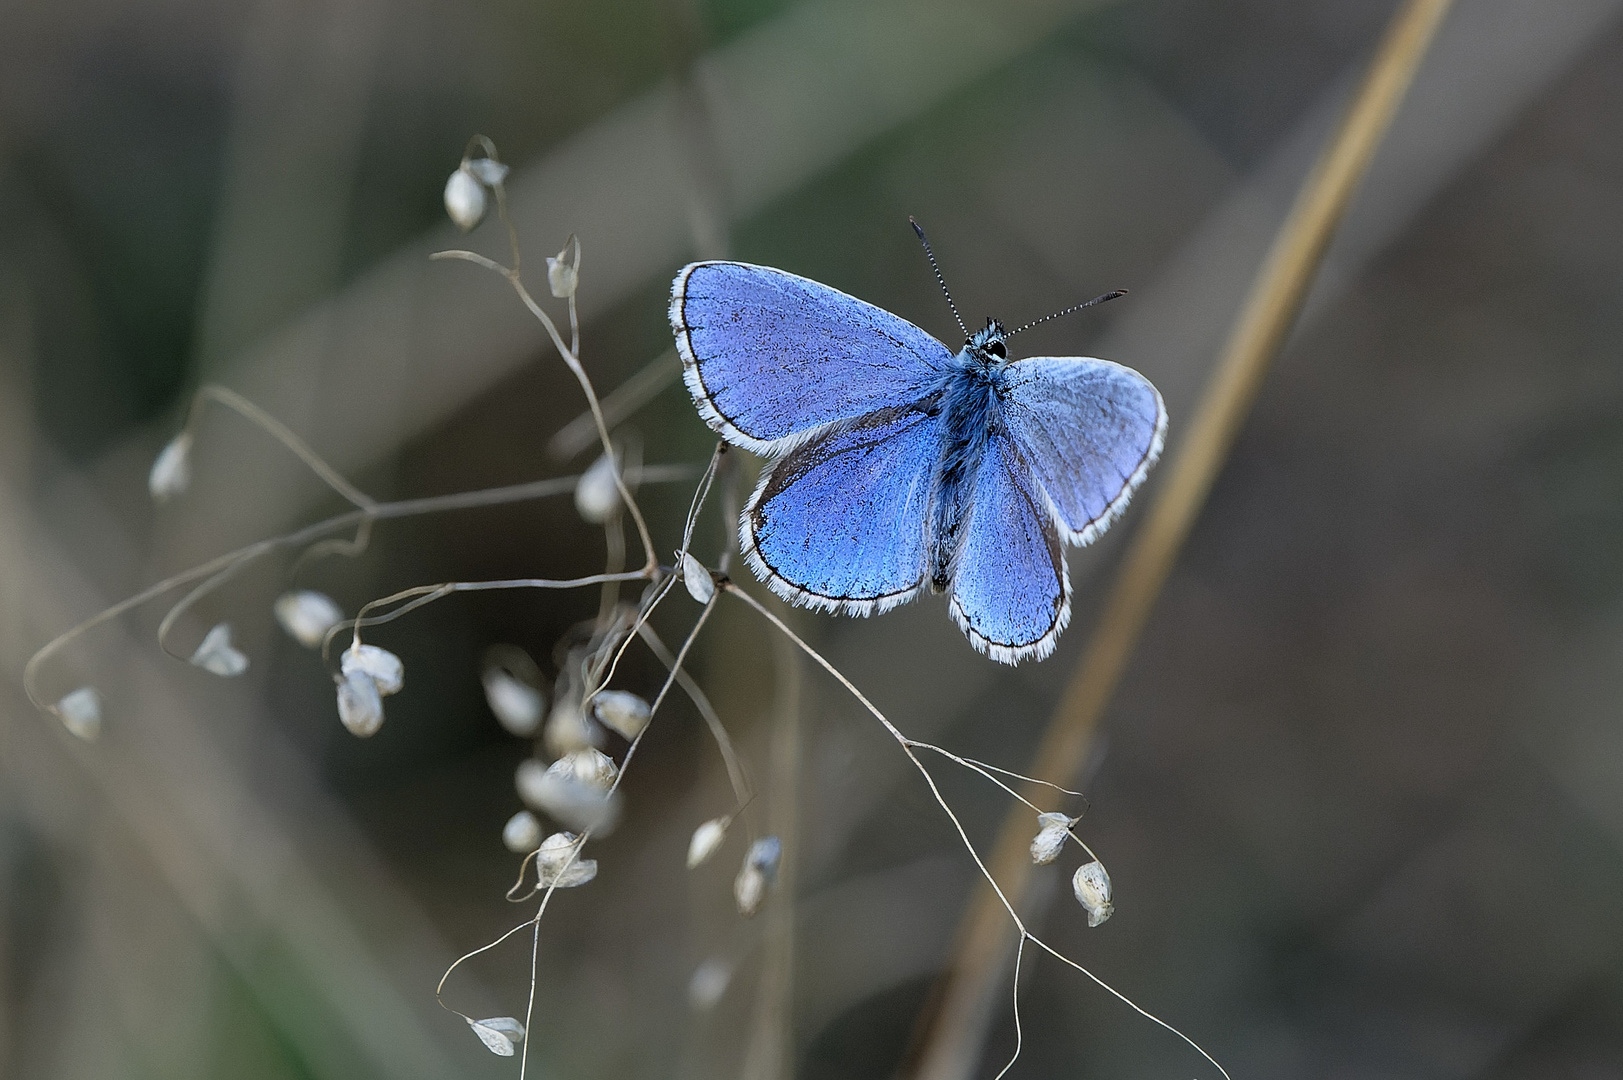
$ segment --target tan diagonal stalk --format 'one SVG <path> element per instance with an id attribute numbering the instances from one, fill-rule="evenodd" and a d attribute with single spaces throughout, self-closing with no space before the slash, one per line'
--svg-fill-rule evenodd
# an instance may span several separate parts
<path id="1" fill-rule="evenodd" d="M 1168 465 L 1150 514 L 1133 539 L 1097 627 L 1051 721 L 1028 773 L 1066 786 L 1074 780 L 1089 749 L 1100 716 L 1118 682 L 1157 597 L 1252 404 L 1266 370 L 1293 325 L 1327 247 L 1450 4 L 1450 0 L 1407 0 L 1393 17 L 1369 69 L 1342 122 L 1303 185 L 1262 266 L 1177 453 Z M 964 1080 L 977 1065 L 1005 964 L 1017 934 L 997 896 L 983 884 L 965 916 L 946 975 L 920 1025 L 912 1073 L 915 1080 Z M 988 866 L 1018 911 L 1033 877 L 1028 848 L 1036 824 L 1029 810 L 1018 806 L 1004 823 Z"/>

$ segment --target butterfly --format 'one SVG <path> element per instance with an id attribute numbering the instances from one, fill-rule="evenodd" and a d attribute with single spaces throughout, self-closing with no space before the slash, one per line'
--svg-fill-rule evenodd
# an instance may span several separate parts
<path id="1" fill-rule="evenodd" d="M 886 612 L 928 590 L 948 593 L 951 616 L 977 650 L 1008 664 L 1049 656 L 1069 619 L 1071 591 L 1063 544 L 1090 544 L 1123 510 L 1162 449 L 1167 419 L 1161 395 L 1145 376 L 1111 361 L 1080 357 L 1008 357 L 1009 332 L 995 319 L 966 339 L 957 353 L 911 322 L 833 288 L 778 269 L 727 260 L 688 264 L 674 279 L 669 313 L 688 389 L 703 420 L 727 442 L 771 459 L 739 520 L 739 541 L 748 565 L 777 595 L 794 604 L 857 616 Z"/>

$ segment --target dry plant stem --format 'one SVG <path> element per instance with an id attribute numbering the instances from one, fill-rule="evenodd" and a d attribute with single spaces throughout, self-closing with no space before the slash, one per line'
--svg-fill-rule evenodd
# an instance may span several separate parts
<path id="1" fill-rule="evenodd" d="M 435 601 L 459 593 L 516 589 L 538 589 L 565 590 L 601 584 L 606 581 L 622 581 L 645 580 L 650 576 L 642 570 L 611 574 L 596 574 L 570 579 L 549 579 L 533 578 L 462 582 L 450 582 L 412 587 L 369 602 L 361 608 L 356 618 L 342 621 L 328 631 L 323 643 L 323 658 L 330 661 L 330 646 L 335 637 L 347 630 L 351 632 L 355 646 L 360 644 L 359 629 L 390 622 Z M 368 614 L 378 608 L 399 603 L 399 607 L 380 615 Z"/>
<path id="2" fill-rule="evenodd" d="M 798 850 L 801 696 L 800 656 L 793 643 L 783 636 L 775 639 L 774 659 L 777 687 L 770 720 L 771 783 L 768 808 L 769 830 L 779 838 L 781 855 L 775 899 L 764 914 L 763 959 L 758 983 L 753 1025 L 742 1071 L 742 1080 L 791 1080 L 793 1073 L 792 997 L 793 993 L 796 868 Z"/>
<path id="3" fill-rule="evenodd" d="M 1013 1007 L 1013 1018 L 1015 1030 L 1016 1044 L 1010 1058 L 995 1076 L 993 1080 L 1002 1080 L 1019 1059 L 1023 1048 L 1023 1028 L 1020 1011 L 1021 968 L 1023 959 L 1024 946 L 1029 935 L 1022 934 L 1017 945 L 1012 983 Z"/>
<path id="4" fill-rule="evenodd" d="M 436 998 L 443 1007 L 466 1018 L 466 1014 L 446 1006 L 441 996 L 446 981 L 463 962 L 500 945 L 526 926 L 532 927 L 531 981 L 525 1021 L 526 1038 L 524 1056 L 521 1060 L 521 1080 L 527 1066 L 528 1033 L 532 1022 L 538 963 L 539 925 L 557 885 L 547 885 L 535 916 L 492 941 L 459 957 L 444 972 L 436 988 Z M 614 781 L 607 794 L 611 796 L 618 790 L 634 755 L 648 731 L 671 687 L 683 675 L 682 666 L 695 641 L 716 606 L 716 597 L 712 597 L 690 630 L 678 652 L 669 665 L 670 671 L 655 700 L 651 703 L 648 723 L 630 744 Z M 576 841 L 558 876 L 572 866 L 591 837 L 591 830 L 586 830 Z M 536 853 L 532 852 L 524 861 L 525 866 L 534 858 Z"/>
<path id="5" fill-rule="evenodd" d="M 731 454 L 722 459 L 722 511 L 721 520 L 723 536 L 722 548 L 718 568 L 722 575 L 729 573 L 738 542 L 736 523 L 741 516 L 739 488 L 739 455 Z"/>
<path id="6" fill-rule="evenodd" d="M 726 452 L 726 443 L 718 442 L 706 469 L 696 490 L 684 523 L 682 546 L 679 553 L 686 553 L 690 550 L 693 532 L 700 512 L 704 503 L 707 499 L 720 462 L 722 461 Z"/>
<path id="7" fill-rule="evenodd" d="M 685 670 L 677 674 L 677 682 L 687 694 L 704 721 L 721 754 L 738 809 L 747 806 L 754 796 L 746 771 L 718 714 L 697 681 Z M 675 658 L 651 625 L 644 623 L 637 631 L 656 658 L 669 670 L 675 670 Z"/>
<path id="8" fill-rule="evenodd" d="M 667 350 L 641 370 L 627 379 L 601 399 L 601 409 L 606 424 L 613 428 L 650 402 L 667 387 L 680 380 L 681 366 L 673 347 Z M 593 414 L 588 409 L 573 419 L 552 436 L 547 445 L 547 453 L 556 460 L 564 461 L 574 457 L 597 439 Z"/>
<path id="9" fill-rule="evenodd" d="M 289 572 L 289 577 L 296 577 L 305 565 L 331 554 L 349 558 L 357 557 L 365 552 L 369 546 L 374 518 L 368 517 L 360 521 L 353 539 L 337 538 L 319 541 L 313 544 L 298 556 Z"/>
<path id="10" fill-rule="evenodd" d="M 1156 598 L 1250 408 L 1267 369 L 1294 322 L 1327 247 L 1450 4 L 1450 0 L 1407 0 L 1393 17 L 1369 69 L 1340 126 L 1303 185 L 1258 274 L 1175 459 L 1169 464 L 1149 515 L 1133 539 L 1096 630 L 1044 736 L 1029 771 L 1064 781 L 1075 775 L 1084 762 L 1098 719 L 1120 678 Z M 956 1080 L 969 1074 L 978 1059 L 989 1014 L 985 1006 L 1008 951 L 1001 909 L 1025 899 L 1033 870 L 1026 855 L 1029 825 L 1023 814 L 1011 814 L 1001 832 L 990 863 L 1003 887 L 996 896 L 979 889 L 962 926 L 934 1011 L 921 1019 L 915 1076 L 923 1080 Z"/>
<path id="11" fill-rule="evenodd" d="M 577 351 L 566 346 L 553 320 L 537 302 L 523 283 L 515 269 L 511 270 L 477 253 L 464 250 L 451 250 L 432 253 L 431 259 L 458 259 L 470 262 L 499 274 L 505 278 L 534 317 L 541 323 L 586 396 L 603 451 L 616 466 L 613 471 L 617 489 L 637 529 L 644 551 L 647 569 L 651 571 L 657 564 L 651 535 L 641 512 L 623 479 L 595 389 L 579 361 Z M 575 322 L 574 307 L 571 303 L 571 321 Z M 575 332 L 578 338 L 578 325 Z"/>
<path id="12" fill-rule="evenodd" d="M 604 523 L 605 541 L 605 574 L 617 574 L 625 568 L 625 537 L 622 519 L 619 514 L 614 514 Z M 598 621 L 601 626 L 607 624 L 619 601 L 619 581 L 606 581 L 601 588 Z"/>
<path id="13" fill-rule="evenodd" d="M 301 439 L 283 424 L 249 400 L 223 386 L 206 384 L 195 393 L 184 431 L 193 434 L 207 402 L 212 401 L 231 409 L 263 429 L 297 456 L 320 478 L 337 493 L 360 509 L 371 510 L 378 506 L 375 501 L 355 487 L 322 459 Z"/>
<path id="14" fill-rule="evenodd" d="M 1232 1080 L 1226 1070 L 1205 1049 L 1177 1028 L 1146 1010 L 1079 963 L 1061 954 L 1029 930 L 968 837 L 962 822 L 942 793 L 934 778 L 916 754 L 913 741 L 901 733 L 865 695 L 830 662 L 797 635 L 777 616 L 764 605 L 729 580 L 723 587 L 728 594 L 737 597 L 763 617 L 841 684 L 884 728 L 895 739 L 929 788 L 933 798 L 951 823 L 963 847 L 975 864 L 983 880 L 1001 904 L 1003 912 L 1016 929 L 1022 941 L 1029 941 L 1074 969 L 1138 1014 L 1172 1034 L 1194 1050 L 1215 1068 L 1227 1080 Z"/>
<path id="15" fill-rule="evenodd" d="M 615 649 L 606 670 L 600 676 L 594 673 L 588 677 L 587 684 L 590 689 L 582 696 L 582 709 L 588 707 L 597 690 L 609 684 L 617 671 L 618 665 L 633 641 L 660 604 L 669 593 L 676 583 L 675 575 L 667 575 L 658 584 L 653 595 L 638 613 L 633 623 Z"/>
<path id="16" fill-rule="evenodd" d="M 38 650 L 25 666 L 23 684 L 30 701 L 43 711 L 55 711 L 38 694 L 37 676 L 44 663 L 72 641 L 92 629 L 175 590 L 281 550 L 301 547 L 330 533 L 378 520 L 393 520 L 438 513 L 505 505 L 571 493 L 580 481 L 578 476 L 565 476 L 494 488 L 378 504 L 371 509 L 350 511 L 319 521 L 290 533 L 249 544 L 164 579 L 76 624 Z M 656 466 L 642 471 L 641 482 L 666 482 L 689 478 L 692 474 L 689 466 Z"/>

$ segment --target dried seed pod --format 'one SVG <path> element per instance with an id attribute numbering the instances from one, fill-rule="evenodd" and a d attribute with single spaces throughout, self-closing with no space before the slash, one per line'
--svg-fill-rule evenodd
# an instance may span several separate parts
<path id="1" fill-rule="evenodd" d="M 526 737 L 533 736 L 540 725 L 545 702 L 541 691 L 500 667 L 489 667 L 483 674 L 481 679 L 488 705 L 504 729 L 517 736 Z"/>
<path id="2" fill-rule="evenodd" d="M 743 865 L 734 883 L 735 901 L 740 914 L 751 917 L 758 911 L 767 890 L 775 882 L 781 858 L 781 842 L 776 836 L 768 836 L 755 841 L 746 854 Z"/>
<path id="3" fill-rule="evenodd" d="M 503 183 L 510 171 L 508 166 L 492 158 L 483 157 L 464 160 L 462 167 L 483 185 L 493 188 Z"/>
<path id="4" fill-rule="evenodd" d="M 1070 828 L 1075 825 L 1079 818 L 1071 818 L 1059 813 L 1040 813 L 1038 817 L 1039 828 L 1030 845 L 1030 854 L 1034 864 L 1041 865 L 1052 863 L 1057 857 L 1062 849 Z"/>
<path id="5" fill-rule="evenodd" d="M 364 671 L 357 668 L 346 672 L 337 684 L 337 699 L 339 716 L 345 728 L 358 737 L 369 737 L 379 730 L 385 718 L 380 693 L 374 679 Z"/>
<path id="6" fill-rule="evenodd" d="M 502 831 L 503 844 L 511 851 L 518 854 L 526 854 L 536 851 L 541 841 L 541 826 L 534 814 L 528 810 L 519 810 L 505 824 Z"/>
<path id="7" fill-rule="evenodd" d="M 615 465 L 607 454 L 598 457 L 580 477 L 575 489 L 575 504 L 582 519 L 592 524 L 603 524 L 619 509 L 620 497 L 616 482 Z"/>
<path id="8" fill-rule="evenodd" d="M 600 723 L 628 740 L 635 740 L 647 726 L 651 716 L 650 704 L 639 696 L 623 691 L 606 690 L 600 692 L 593 698 L 592 707 L 593 717 Z"/>
<path id="9" fill-rule="evenodd" d="M 732 976 L 732 965 L 722 958 L 712 957 L 702 962 L 694 971 L 688 984 L 688 998 L 691 1007 L 697 1011 L 707 1012 L 717 1004 L 725 993 Z"/>
<path id="10" fill-rule="evenodd" d="M 461 231 L 468 232 L 480 223 L 486 212 L 487 200 L 484 189 L 477 178 L 464 165 L 452 173 L 446 183 L 443 194 L 444 205 L 448 215 Z"/>
<path id="11" fill-rule="evenodd" d="M 190 432 L 182 431 L 166 444 L 155 459 L 148 476 L 149 492 L 155 500 L 161 502 L 184 493 L 188 489 L 191 477 L 190 456 L 193 440 Z"/>
<path id="12" fill-rule="evenodd" d="M 758 868 L 746 863 L 740 871 L 734 882 L 735 903 L 740 914 L 746 917 L 751 917 L 758 911 L 764 899 L 767 884 L 764 876 Z"/>
<path id="13" fill-rule="evenodd" d="M 467 1019 L 468 1023 L 474 1032 L 491 1052 L 499 1056 L 511 1057 L 515 1054 L 516 1044 L 523 1041 L 525 1034 L 524 1026 L 513 1017 L 494 1017 L 479 1020 Z"/>
<path id="14" fill-rule="evenodd" d="M 317 648 L 321 646 L 328 631 L 344 619 L 342 609 L 328 595 L 312 590 L 295 590 L 284 594 L 275 601 L 274 612 L 280 625 L 295 640 L 307 648 Z"/>
<path id="15" fill-rule="evenodd" d="M 589 830 L 600 837 L 608 834 L 618 819 L 620 804 L 618 794 L 610 795 L 605 784 L 585 782 L 577 774 L 575 755 L 569 755 L 548 766 L 531 758 L 521 763 L 514 778 L 519 797 L 530 807 L 542 811 L 571 828 L 584 832 Z M 600 772 L 594 761 L 583 770 L 590 774 Z"/>
<path id="16" fill-rule="evenodd" d="M 1113 912 L 1110 879 L 1105 869 L 1098 860 L 1079 866 L 1072 879 L 1073 890 L 1078 901 L 1088 911 L 1088 923 L 1090 927 L 1096 927 L 1108 919 Z"/>
<path id="17" fill-rule="evenodd" d="M 543 741 L 547 752 L 555 757 L 561 757 L 579 750 L 596 748 L 597 744 L 604 740 L 601 731 L 581 710 L 578 696 L 572 699 L 561 697 L 556 699 L 546 722 L 543 735 Z"/>
<path id="18" fill-rule="evenodd" d="M 682 580 L 687 590 L 694 599 L 702 604 L 708 604 L 715 594 L 715 582 L 709 571 L 689 552 L 683 551 L 680 562 Z"/>
<path id="19" fill-rule="evenodd" d="M 363 644 L 345 650 L 340 659 L 340 670 L 347 676 L 353 671 L 359 671 L 370 677 L 376 685 L 379 695 L 388 696 L 399 692 L 403 687 L 403 664 L 399 657 L 389 651 L 373 645 Z"/>
<path id="20" fill-rule="evenodd" d="M 611 757 L 592 747 L 574 752 L 554 763 L 548 770 L 571 773 L 575 779 L 605 793 L 612 788 L 618 776 L 618 768 Z"/>
<path id="21" fill-rule="evenodd" d="M 597 870 L 596 860 L 578 858 L 579 841 L 574 833 L 561 832 L 550 835 L 541 844 L 537 852 L 536 861 L 539 885 L 544 888 L 569 888 L 587 883 L 595 877 Z"/>
<path id="22" fill-rule="evenodd" d="M 706 821 L 696 828 L 691 837 L 686 862 L 687 868 L 691 870 L 701 865 L 709 859 L 724 841 L 726 833 L 731 821 L 731 817 L 718 817 Z"/>
<path id="23" fill-rule="evenodd" d="M 222 622 L 210 629 L 190 658 L 190 663 L 220 677 L 235 677 L 246 671 L 249 665 L 248 657 L 232 645 L 230 624 Z"/>
<path id="24" fill-rule="evenodd" d="M 55 711 L 69 732 L 81 739 L 92 741 L 98 736 L 102 723 L 102 713 L 99 695 L 93 687 L 82 686 L 67 694 L 56 702 Z"/>
<path id="25" fill-rule="evenodd" d="M 574 296 L 578 287 L 578 271 L 581 255 L 579 241 L 571 235 L 556 257 L 547 257 L 547 273 L 550 291 L 555 298 L 566 298 Z M 573 248 L 573 258 L 569 259 L 571 248 Z"/>

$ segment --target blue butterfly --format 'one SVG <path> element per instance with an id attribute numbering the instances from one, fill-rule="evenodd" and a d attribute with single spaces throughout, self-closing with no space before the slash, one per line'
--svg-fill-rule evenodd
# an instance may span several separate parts
<path id="1" fill-rule="evenodd" d="M 777 595 L 797 605 L 861 616 L 889 610 L 928 590 L 950 593 L 950 614 L 976 649 L 1006 664 L 1049 656 L 1069 619 L 1071 590 L 1062 542 L 1084 546 L 1098 537 L 1123 510 L 1161 451 L 1167 420 L 1162 396 L 1143 375 L 1110 361 L 1073 356 L 1009 360 L 1005 327 L 992 319 L 955 354 L 930 334 L 891 313 L 827 286 L 774 268 L 710 260 L 687 265 L 674 280 L 669 313 L 688 388 L 704 421 L 727 442 L 771 459 L 739 520 L 740 545 L 750 567 Z"/>

